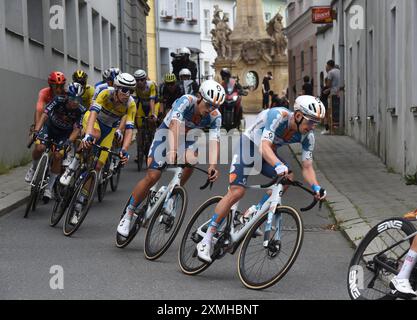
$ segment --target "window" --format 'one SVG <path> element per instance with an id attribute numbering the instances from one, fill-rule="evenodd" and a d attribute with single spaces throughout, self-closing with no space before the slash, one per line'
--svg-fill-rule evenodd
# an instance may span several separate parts
<path id="1" fill-rule="evenodd" d="M 174 0 L 174 17 L 177 17 L 181 15 L 179 15 L 180 11 L 180 5 L 179 0 Z"/>
<path id="2" fill-rule="evenodd" d="M 77 26 L 76 21 L 75 4 L 74 0 L 66 0 L 65 3 L 65 28 L 67 39 L 66 41 L 68 45 L 67 46 L 68 54 L 72 57 L 70 58 L 76 59 L 77 57 L 77 35 L 76 28 Z"/>
<path id="3" fill-rule="evenodd" d="M 42 3 L 37 0 L 27 0 L 27 7 L 28 27 L 29 37 L 39 42 L 43 43 L 44 38 L 43 35 L 43 8 Z"/>
<path id="4" fill-rule="evenodd" d="M 6 22 L 6 28 L 7 28 L 20 34 L 23 34 L 23 14 L 22 1 L 10 0 L 6 0 L 5 3 L 5 12 L 8 14 L 5 14 Z"/>
<path id="5" fill-rule="evenodd" d="M 209 37 L 211 28 L 210 14 L 210 10 L 206 9 L 204 11 L 204 35 L 207 37 Z"/>
<path id="6" fill-rule="evenodd" d="M 78 6 L 79 14 L 79 22 L 80 44 L 80 57 L 82 61 L 88 63 L 89 61 L 89 53 L 88 32 L 88 23 L 87 4 L 84 2 L 79 2 L 79 8 Z"/>
<path id="7" fill-rule="evenodd" d="M 112 66 L 116 66 L 119 65 L 118 60 L 117 52 L 118 52 L 117 42 L 117 38 L 116 27 L 113 25 L 111 25 L 111 64 Z"/>
<path id="8" fill-rule="evenodd" d="M 167 0 L 161 0 L 160 16 L 164 17 L 168 15 L 168 11 Z"/>
<path id="9" fill-rule="evenodd" d="M 186 16 L 187 20 L 190 20 L 194 18 L 193 15 L 193 1 L 195 0 L 187 0 L 186 3 Z"/>
<path id="10" fill-rule="evenodd" d="M 100 27 L 99 15 L 96 11 L 92 10 L 92 14 L 93 34 L 93 41 L 94 51 L 93 49 L 94 55 L 94 66 L 99 69 L 101 69 L 102 65 L 101 58 L 101 51 L 100 30 L 101 25 Z"/>
<path id="11" fill-rule="evenodd" d="M 64 48 L 64 36 L 63 34 L 64 30 L 60 29 L 53 29 L 52 31 L 51 29 L 52 47 L 57 50 L 53 51 L 58 54 L 57 49 L 59 52 L 60 50 L 59 54 L 63 54 Z M 50 0 L 50 5 L 51 7 L 55 5 L 63 6 L 63 1 L 59 0 Z"/>
<path id="12" fill-rule="evenodd" d="M 390 39 L 389 60 L 390 71 L 389 74 L 389 82 L 392 84 L 389 86 L 390 94 L 390 98 L 389 100 L 390 104 L 389 108 L 396 108 L 397 94 L 396 76 L 397 66 L 397 52 L 398 48 L 397 37 L 397 12 L 395 7 L 391 11 L 391 20 L 390 27 L 391 25 L 390 34 Z"/>
<path id="13" fill-rule="evenodd" d="M 102 20 L 102 29 L 103 49 L 103 64 L 104 68 L 105 68 L 110 65 L 110 42 L 109 44 L 110 39 L 110 35 L 109 24 L 107 20 L 103 19 Z"/>

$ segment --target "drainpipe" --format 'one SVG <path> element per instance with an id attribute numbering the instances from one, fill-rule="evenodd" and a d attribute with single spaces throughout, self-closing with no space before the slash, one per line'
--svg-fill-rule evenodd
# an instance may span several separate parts
<path id="1" fill-rule="evenodd" d="M 121 52 L 120 53 L 120 69 L 124 71 L 122 72 L 128 72 L 124 70 L 125 68 L 125 57 L 126 47 L 124 35 L 124 25 L 125 21 L 124 14 L 124 7 L 125 9 L 124 1 L 126 0 L 119 0 L 119 18 L 120 16 L 119 23 L 119 35 Z"/>
<path id="2" fill-rule="evenodd" d="M 159 27 L 160 23 L 159 18 L 159 14 L 158 16 L 159 10 L 157 0 L 154 0 L 154 5 L 155 25 L 155 39 L 156 49 L 155 47 L 156 53 L 156 71 L 158 84 L 162 79 L 159 79 L 161 70 L 160 69 L 160 41 L 159 36 L 160 32 Z"/>

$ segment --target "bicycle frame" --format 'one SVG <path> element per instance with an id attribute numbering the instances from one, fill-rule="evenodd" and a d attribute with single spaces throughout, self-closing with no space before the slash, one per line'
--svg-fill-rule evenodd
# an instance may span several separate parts
<path id="1" fill-rule="evenodd" d="M 170 168 L 166 169 L 167 171 L 174 172 L 174 175 L 167 187 L 165 191 L 161 194 L 157 202 L 147 208 L 144 218 L 144 223 L 150 219 L 156 211 L 159 206 L 160 206 L 162 201 L 164 201 L 163 208 L 165 209 L 167 205 L 167 203 L 175 187 L 180 185 L 180 183 L 182 176 L 184 168 L 180 167 L 176 167 L 178 168 Z M 157 183 L 151 188 L 157 188 L 158 183 Z"/>
<path id="2" fill-rule="evenodd" d="M 239 244 L 242 241 L 246 234 L 255 223 L 257 223 L 261 216 L 267 212 L 268 212 L 268 219 L 264 237 L 265 241 L 268 241 L 269 233 L 272 228 L 273 218 L 277 207 L 281 205 L 282 196 L 284 188 L 282 184 L 280 183 L 274 185 L 270 187 L 272 193 L 268 200 L 264 203 L 261 209 L 257 211 L 254 215 L 240 230 L 236 230 L 232 221 L 228 227 L 230 227 L 229 236 L 230 234 L 231 245 Z M 197 233 L 202 237 L 204 237 L 206 232 L 201 229 L 211 221 L 209 220 L 197 229 Z M 248 187 L 248 189 L 257 190 L 264 190 L 266 189 L 259 185 L 257 185 Z M 280 219 L 277 218 L 275 222 L 277 230 L 280 226 Z M 237 206 L 235 206 L 235 210 L 231 212 L 232 218 L 236 213 Z M 264 246 L 268 246 L 268 242 L 264 242 Z M 277 231 L 276 237 L 281 234 Z M 218 239 L 213 237 L 213 238 L 216 243 Z"/>

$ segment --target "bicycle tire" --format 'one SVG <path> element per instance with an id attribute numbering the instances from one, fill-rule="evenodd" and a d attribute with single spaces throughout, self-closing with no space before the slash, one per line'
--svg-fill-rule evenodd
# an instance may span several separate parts
<path id="1" fill-rule="evenodd" d="M 119 167 L 117 167 L 113 173 L 110 180 L 110 185 L 112 192 L 116 192 L 118 188 L 119 183 L 121 174 L 121 168 Z"/>
<path id="2" fill-rule="evenodd" d="M 261 258 L 255 258 L 256 263 L 252 267 L 261 262 L 261 268 L 265 265 L 267 260 L 276 262 L 278 257 L 282 256 L 282 248 L 286 247 L 287 243 L 281 243 L 281 245 L 278 253 L 275 257 L 271 259 L 270 250 L 265 249 L 262 244 L 264 240 L 264 236 L 256 236 L 257 229 L 268 220 L 268 212 L 264 213 L 248 232 L 245 237 L 239 253 L 238 262 L 238 274 L 241 281 L 247 288 L 255 290 L 261 290 L 272 286 L 282 279 L 287 273 L 289 271 L 296 260 L 302 246 L 304 230 L 302 220 L 297 210 L 291 207 L 281 206 L 276 209 L 275 215 L 280 214 L 286 214 L 294 220 L 295 224 L 294 226 L 285 226 L 282 230 L 288 229 L 290 232 L 294 227 L 297 229 L 295 235 L 294 247 L 289 255 L 288 260 L 284 263 L 282 268 L 278 270 L 275 274 L 262 281 L 255 281 L 249 277 L 248 266 L 246 266 L 246 260 L 249 244 L 254 241 L 257 241 L 256 245 L 251 245 L 251 247 L 257 247 L 261 246 L 263 252 L 268 254 L 264 256 L 264 260 Z M 253 252 L 247 256 L 253 256 Z M 282 262 L 282 258 L 278 259 Z"/>
<path id="3" fill-rule="evenodd" d="M 43 154 L 40 159 L 34 174 L 34 178 L 32 179 L 34 187 L 31 188 L 31 194 L 25 212 L 24 218 L 28 218 L 29 211 L 35 211 L 36 209 L 37 202 L 39 199 L 40 193 L 40 189 L 42 185 L 43 179 L 43 174 L 45 170 L 45 168 L 48 164 L 49 158 L 47 154 Z"/>
<path id="4" fill-rule="evenodd" d="M 175 216 L 174 221 L 177 221 L 175 225 L 171 225 L 171 229 L 167 230 L 167 225 L 162 226 L 162 223 L 158 223 L 160 219 L 163 219 L 163 202 L 160 203 L 162 204 L 154 214 L 151 219 L 146 233 L 145 240 L 144 252 L 146 259 L 151 260 L 155 260 L 162 256 L 169 248 L 177 235 L 180 229 L 184 219 L 188 203 L 188 198 L 186 190 L 180 186 L 176 186 L 173 190 L 171 197 L 173 197 L 178 194 L 182 199 L 181 209 L 179 213 Z M 152 242 L 153 235 L 158 234 L 157 228 L 159 224 L 159 226 L 163 227 L 158 231 L 162 231 L 162 236 L 166 232 L 173 231 L 166 241 L 158 248 L 153 248 Z"/>
<path id="5" fill-rule="evenodd" d="M 77 187 L 73 197 L 72 198 L 66 214 L 65 222 L 63 226 L 63 232 L 65 236 L 71 236 L 79 229 L 88 213 L 94 198 L 95 193 L 97 189 L 98 181 L 98 176 L 96 170 L 91 170 L 84 178 L 80 184 Z M 73 216 L 74 207 L 83 187 L 91 178 L 93 179 L 92 186 L 90 186 L 89 196 L 85 206 L 82 210 L 78 221 L 72 228 L 70 221 Z"/>
<path id="6" fill-rule="evenodd" d="M 209 220 L 213 214 L 212 210 L 208 213 L 207 217 L 202 217 L 203 222 L 202 223 L 198 222 L 196 226 L 193 225 L 203 213 L 207 214 L 206 209 L 215 204 L 221 201 L 223 197 L 219 196 L 216 196 L 209 199 L 200 206 L 193 215 L 187 225 L 182 238 L 178 254 L 178 260 L 180 268 L 183 273 L 187 275 L 196 275 L 201 273 L 207 269 L 212 263 L 203 262 L 198 259 L 197 254 L 196 246 L 198 242 L 202 239 L 201 237 L 195 238 L 190 238 L 195 235 L 196 228 L 199 228 L 205 221 Z M 187 255 L 194 259 L 189 262 L 187 260 Z M 190 244 L 187 249 L 187 242 L 190 242 Z M 191 265 L 195 263 L 195 266 Z"/>
<path id="7" fill-rule="evenodd" d="M 408 221 L 401 218 L 392 218 L 384 221 L 373 227 L 365 236 L 356 249 L 350 262 L 347 277 L 347 287 L 349 295 L 352 300 L 394 300 L 398 297 L 391 294 L 391 290 L 389 287 L 391 273 L 387 274 L 389 270 L 376 270 L 373 258 L 366 261 L 364 254 L 366 258 L 372 254 L 370 253 L 365 254 L 367 249 L 373 252 L 377 251 L 374 256 L 378 253 L 385 250 L 374 250 L 385 245 L 388 248 L 396 243 L 394 241 L 390 246 L 387 242 L 390 240 L 395 241 L 395 238 L 390 233 L 389 238 L 385 234 L 389 231 L 393 231 L 393 235 L 396 231 L 400 231 L 404 234 L 399 235 L 398 241 L 402 237 L 408 236 L 415 232 L 416 228 Z M 378 280 L 378 284 L 381 283 L 381 288 L 374 289 L 374 286 L 365 283 L 365 271 L 370 271 L 370 276 L 375 277 L 376 271 L 378 276 L 375 278 L 374 283 Z M 384 258 L 388 264 L 395 266 L 398 262 L 398 253 L 390 250 L 389 253 L 393 253 L 396 259 L 390 257 L 384 254 Z M 409 243 L 404 243 L 408 247 L 404 249 L 408 251 L 410 244 L 411 246 L 412 238 Z M 370 297 L 372 293 L 379 293 L 379 296 Z M 401 247 L 397 249 L 403 251 L 404 247 Z M 370 294 L 363 294 L 367 291 L 368 289 Z M 365 266 L 360 266 L 362 262 Z"/>
<path id="8" fill-rule="evenodd" d="M 99 202 L 102 202 L 104 199 L 108 184 L 109 180 L 107 177 L 103 180 L 102 176 L 100 179 L 101 183 L 98 183 L 97 191 L 98 199 Z M 102 175 L 100 176 L 104 175 L 105 172 L 109 172 L 111 157 L 109 156 L 104 167 L 101 172 L 99 176 Z"/>
<path id="9" fill-rule="evenodd" d="M 73 192 L 74 186 L 69 186 L 71 187 L 67 187 L 64 195 L 60 200 L 59 202 L 55 204 L 51 214 L 49 224 L 51 227 L 55 227 L 59 222 L 62 218 L 71 200 L 71 199 L 70 195 L 74 193 Z"/>

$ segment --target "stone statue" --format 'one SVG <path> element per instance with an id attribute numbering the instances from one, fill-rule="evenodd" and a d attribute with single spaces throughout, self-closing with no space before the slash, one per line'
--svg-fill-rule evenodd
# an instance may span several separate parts
<path id="1" fill-rule="evenodd" d="M 273 57 L 285 55 L 285 51 L 287 48 L 287 41 L 283 33 L 283 26 L 282 21 L 283 17 L 278 13 L 270 21 L 267 25 L 267 29 L 266 30 L 268 34 L 272 39 L 271 54 L 270 52 L 271 57 Z"/>
<path id="2" fill-rule="evenodd" d="M 219 58 L 226 59 L 232 59 L 232 51 L 230 37 L 232 31 L 228 25 L 229 19 L 227 15 L 223 14 L 222 18 L 219 13 L 223 12 L 216 4 L 214 7 L 214 13 L 212 22 L 215 26 L 215 28 L 211 30 L 212 38 L 212 42 L 213 46 L 217 53 Z"/>

